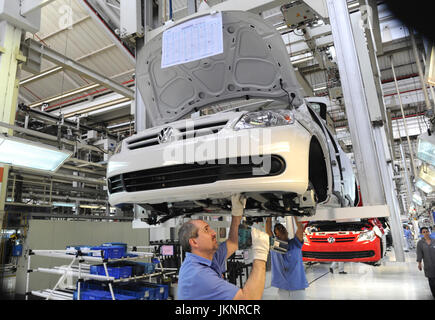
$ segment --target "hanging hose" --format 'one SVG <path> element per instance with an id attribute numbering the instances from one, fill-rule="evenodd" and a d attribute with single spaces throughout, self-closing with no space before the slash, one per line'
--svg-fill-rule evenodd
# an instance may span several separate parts
<path id="1" fill-rule="evenodd" d="M 172 4 L 172 0 L 169 0 L 169 20 L 172 20 L 173 18 L 173 13 Z"/>

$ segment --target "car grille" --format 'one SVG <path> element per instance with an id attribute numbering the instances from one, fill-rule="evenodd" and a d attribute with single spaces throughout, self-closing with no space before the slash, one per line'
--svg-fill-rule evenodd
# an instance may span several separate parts
<path id="1" fill-rule="evenodd" d="M 215 160 L 213 164 L 200 164 L 196 163 L 168 166 L 126 173 L 108 178 L 108 189 L 111 194 L 124 191 L 129 192 L 143 191 L 195 185 L 213 183 L 217 181 L 280 175 L 285 169 L 285 162 L 280 156 L 272 155 L 270 172 L 264 175 L 254 175 L 254 168 L 262 168 L 262 163 L 258 164 L 254 163 L 250 157 Z"/>
<path id="2" fill-rule="evenodd" d="M 345 237 L 335 238 L 335 242 L 337 243 L 352 242 L 354 241 L 356 237 L 354 236 L 350 237 Z M 321 238 L 313 237 L 309 239 L 311 242 L 322 243 L 328 243 L 328 238 Z"/>
<path id="3" fill-rule="evenodd" d="M 303 257 L 307 258 L 322 259 L 350 259 L 363 258 L 367 258 L 375 256 L 375 252 L 372 250 L 368 250 L 370 251 L 362 251 L 340 252 L 311 252 L 303 251 L 302 253 Z"/>
<path id="4" fill-rule="evenodd" d="M 178 125 L 170 126 L 176 130 L 175 136 L 174 136 L 176 140 L 184 140 L 189 139 L 195 137 L 203 136 L 211 134 L 215 134 L 219 132 L 223 127 L 225 127 L 229 120 L 222 120 L 224 121 L 194 124 L 194 127 L 190 128 L 187 128 L 184 123 Z M 127 147 L 129 150 L 133 150 L 151 146 L 159 144 L 158 137 L 161 131 L 159 131 L 151 134 L 131 139 L 127 141 Z"/>

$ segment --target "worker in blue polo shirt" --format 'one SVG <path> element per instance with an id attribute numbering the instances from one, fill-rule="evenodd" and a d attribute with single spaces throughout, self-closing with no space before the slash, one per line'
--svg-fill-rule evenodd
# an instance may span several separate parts
<path id="1" fill-rule="evenodd" d="M 303 235 L 304 228 L 302 224 L 294 217 L 297 228 L 294 239 L 288 239 L 288 231 L 283 225 L 278 223 L 274 227 L 274 235 L 272 232 L 272 224 L 271 219 L 269 216 L 266 220 L 266 231 L 271 238 L 275 235 L 277 239 L 288 243 L 288 247 L 287 252 L 283 253 L 279 252 L 271 251 L 272 275 L 271 286 L 278 288 L 278 295 L 280 300 L 301 300 L 305 299 L 305 290 L 309 285 L 306 278 L 302 257 Z"/>
<path id="2" fill-rule="evenodd" d="M 204 220 L 189 220 L 182 225 L 178 233 L 181 246 L 186 253 L 186 257 L 180 269 L 178 281 L 178 299 L 183 300 L 256 300 L 261 299 L 264 289 L 267 257 L 269 250 L 269 237 L 265 232 L 252 228 L 253 265 L 252 270 L 244 287 L 240 288 L 223 279 L 222 274 L 224 272 L 225 262 L 238 248 L 238 228 L 242 218 L 246 201 L 240 194 L 232 195 L 232 220 L 228 240 L 218 245 L 215 232 Z"/>

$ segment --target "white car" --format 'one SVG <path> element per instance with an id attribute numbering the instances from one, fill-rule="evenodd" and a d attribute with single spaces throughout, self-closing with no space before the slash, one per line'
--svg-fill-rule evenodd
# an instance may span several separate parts
<path id="1" fill-rule="evenodd" d="M 110 205 L 138 204 L 152 212 L 149 222 L 158 223 L 176 216 L 204 212 L 231 212 L 231 194 L 242 193 L 247 197 L 246 214 L 253 216 L 284 215 L 313 215 L 317 205 L 338 207 L 354 205 L 359 201 L 351 163 L 325 124 L 326 105 L 303 97 L 303 92 L 297 81 L 285 46 L 279 33 L 256 15 L 240 11 L 222 12 L 224 53 L 207 58 L 161 69 L 162 33 L 147 42 L 145 53 L 138 55 L 136 81 L 153 126 L 122 141 L 121 146 L 109 160 L 107 174 Z M 204 110 L 215 113 L 198 116 Z"/>

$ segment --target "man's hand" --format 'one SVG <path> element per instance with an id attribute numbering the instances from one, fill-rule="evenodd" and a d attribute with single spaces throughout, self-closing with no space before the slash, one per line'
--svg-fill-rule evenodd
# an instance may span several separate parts
<path id="1" fill-rule="evenodd" d="M 266 233 L 262 231 L 255 228 L 251 228 L 252 245 L 253 249 L 253 258 L 254 260 L 258 260 L 267 261 L 270 245 L 269 235 Z"/>
<path id="2" fill-rule="evenodd" d="M 418 262 L 418 268 L 421 272 L 422 270 L 422 266 L 421 262 Z"/>
<path id="3" fill-rule="evenodd" d="M 231 198 L 232 206 L 232 215 L 235 216 L 242 216 L 243 214 L 246 203 L 246 199 L 243 195 L 239 194 L 233 194 Z"/>

